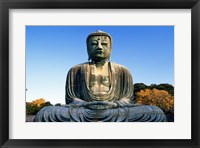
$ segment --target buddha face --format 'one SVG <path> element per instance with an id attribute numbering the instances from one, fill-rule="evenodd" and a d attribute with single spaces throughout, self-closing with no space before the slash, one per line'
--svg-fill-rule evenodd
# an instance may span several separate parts
<path id="1" fill-rule="evenodd" d="M 88 41 L 87 46 L 88 54 L 91 60 L 92 59 L 94 61 L 108 60 L 110 56 L 111 52 L 111 41 L 109 37 L 105 36 L 91 36 Z"/>

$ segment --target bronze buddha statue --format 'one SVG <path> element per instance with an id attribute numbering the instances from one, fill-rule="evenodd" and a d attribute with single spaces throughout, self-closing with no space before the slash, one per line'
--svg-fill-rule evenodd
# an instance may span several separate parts
<path id="1" fill-rule="evenodd" d="M 66 102 L 66 106 L 55 106 L 45 107 L 40 110 L 37 114 L 35 118 L 35 122 L 166 122 L 166 117 L 162 110 L 156 106 L 144 105 L 139 105 L 131 103 L 134 98 L 133 95 L 133 82 L 132 77 L 128 69 L 121 65 L 109 61 L 112 49 L 112 37 L 108 33 L 101 31 L 97 31 L 90 34 L 86 39 L 88 56 L 88 62 L 77 65 L 71 68 L 68 73 L 66 83 L 66 97 L 65 95 Z"/>

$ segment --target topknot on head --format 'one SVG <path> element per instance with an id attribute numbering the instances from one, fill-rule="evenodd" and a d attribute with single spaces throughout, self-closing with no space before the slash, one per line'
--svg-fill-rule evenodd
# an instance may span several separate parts
<path id="1" fill-rule="evenodd" d="M 97 32 L 91 32 L 93 33 L 89 34 L 86 40 L 87 44 L 88 42 L 90 37 L 95 36 L 106 36 L 110 38 L 111 43 L 112 43 L 112 39 L 111 35 L 106 32 L 99 30 L 95 31 Z"/>

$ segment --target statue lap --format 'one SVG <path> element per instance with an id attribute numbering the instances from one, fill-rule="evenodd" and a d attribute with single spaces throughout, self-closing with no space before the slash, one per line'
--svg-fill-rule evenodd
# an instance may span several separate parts
<path id="1" fill-rule="evenodd" d="M 140 105 L 130 104 L 126 106 L 114 108 L 106 109 L 95 109 L 87 108 L 83 106 L 77 106 L 73 104 L 68 104 L 70 105 L 62 106 L 51 106 L 42 108 L 37 114 L 34 120 L 36 122 L 167 122 L 166 117 L 162 110 L 159 108 L 155 106 L 145 105 Z"/>

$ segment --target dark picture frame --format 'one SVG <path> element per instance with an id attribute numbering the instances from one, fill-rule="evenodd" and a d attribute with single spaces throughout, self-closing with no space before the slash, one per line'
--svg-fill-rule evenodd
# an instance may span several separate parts
<path id="1" fill-rule="evenodd" d="M 199 129 L 200 121 L 200 112 L 199 93 L 198 91 L 200 83 L 199 79 L 200 71 L 199 67 L 200 63 L 199 57 L 200 57 L 199 47 L 200 45 L 200 16 L 200 4 L 199 0 L 123 0 L 78 0 L 0 0 L 0 56 L 1 54 L 0 63 L 0 105 L 0 144 L 2 148 L 32 147 L 78 147 L 121 147 L 162 147 L 173 148 L 177 147 L 192 148 L 200 148 L 200 127 Z M 32 140 L 16 139 L 9 139 L 9 9 L 50 9 L 55 9 L 97 9 L 103 9 L 101 8 L 110 9 L 178 9 L 191 9 L 192 27 L 192 42 L 191 40 L 192 45 L 191 50 L 192 48 L 192 70 L 191 72 L 192 76 L 191 80 L 192 84 L 191 93 L 192 91 L 192 116 L 191 114 L 192 119 L 191 123 L 192 127 L 192 133 L 191 139 L 165 139 L 161 140 L 155 139 L 149 140 L 151 139 L 146 140 L 142 139 L 138 140 L 124 140 L 120 139 L 112 140 L 111 139 L 105 140 L 97 139 L 99 140 L 90 140 L 86 139 L 80 140 L 73 139 L 69 140 L 60 140 L 56 139 L 52 140 L 36 139 Z"/>

